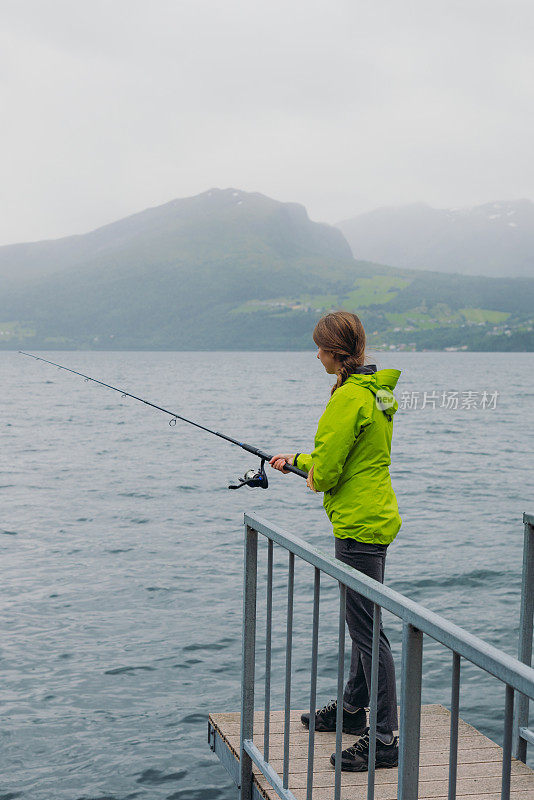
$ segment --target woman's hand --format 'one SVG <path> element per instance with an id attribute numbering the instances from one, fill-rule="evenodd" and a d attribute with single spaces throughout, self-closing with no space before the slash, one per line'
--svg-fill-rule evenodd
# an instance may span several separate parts
<path id="1" fill-rule="evenodd" d="M 307 479 L 306 483 L 308 488 L 310 489 L 314 492 L 316 492 L 316 490 L 314 486 L 313 477 L 314 465 L 312 465 L 308 473 Z"/>
<path id="2" fill-rule="evenodd" d="M 295 454 L 278 454 L 273 456 L 269 462 L 270 466 L 288 475 L 288 470 L 285 468 L 288 462 L 291 466 L 292 465 Z"/>

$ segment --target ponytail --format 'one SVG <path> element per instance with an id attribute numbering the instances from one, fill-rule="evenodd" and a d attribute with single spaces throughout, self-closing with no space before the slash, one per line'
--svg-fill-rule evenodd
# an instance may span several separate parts
<path id="1" fill-rule="evenodd" d="M 365 362 L 365 348 L 366 340 L 364 328 L 359 318 L 354 313 L 343 311 L 338 311 L 331 313 L 320 319 L 315 328 L 313 338 L 316 344 L 324 350 L 331 353 L 336 360 L 340 362 L 341 366 L 337 374 L 337 380 L 331 391 L 331 396 L 345 382 L 350 375 L 356 372 Z"/>

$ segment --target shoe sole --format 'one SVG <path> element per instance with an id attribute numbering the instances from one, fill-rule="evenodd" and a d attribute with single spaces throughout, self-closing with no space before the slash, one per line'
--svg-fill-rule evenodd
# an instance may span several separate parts
<path id="1" fill-rule="evenodd" d="M 367 728 L 367 725 L 359 729 L 351 729 L 344 727 L 342 729 L 343 733 L 345 733 L 356 736 L 360 736 L 364 733 Z M 324 732 L 331 732 L 335 733 L 337 728 L 329 729 L 321 729 L 316 727 L 315 731 L 319 733 Z M 306 729 L 309 730 L 309 725 L 301 721 L 301 722 Z"/>
<path id="2" fill-rule="evenodd" d="M 358 772 L 364 772 L 368 771 L 368 765 L 357 766 L 353 766 L 345 765 L 342 762 L 341 771 Z M 382 768 L 398 768 L 398 761 L 396 764 L 376 762 L 375 769 Z M 330 758 L 330 762 L 335 768 L 335 762 Z"/>

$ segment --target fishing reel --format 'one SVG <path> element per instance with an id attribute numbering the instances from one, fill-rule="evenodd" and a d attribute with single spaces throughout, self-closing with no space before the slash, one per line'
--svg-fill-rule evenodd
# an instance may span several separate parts
<path id="1" fill-rule="evenodd" d="M 264 467 L 265 459 L 261 459 L 261 464 L 259 469 L 251 469 L 246 472 L 243 477 L 238 477 L 239 483 L 236 485 L 230 485 L 228 489 L 238 489 L 244 486 L 248 486 L 252 488 L 258 488 L 268 489 L 268 479 Z"/>

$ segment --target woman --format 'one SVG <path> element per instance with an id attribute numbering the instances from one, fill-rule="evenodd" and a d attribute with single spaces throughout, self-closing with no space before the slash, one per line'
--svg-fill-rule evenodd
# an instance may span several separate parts
<path id="1" fill-rule="evenodd" d="M 284 472 L 287 462 L 308 471 L 307 485 L 312 491 L 324 493 L 324 507 L 333 526 L 336 558 L 383 583 L 387 548 L 400 529 L 401 521 L 389 473 L 393 418 L 398 406 L 392 393 L 401 372 L 397 370 L 376 370 L 375 365 L 365 365 L 365 330 L 356 314 L 338 310 L 325 316 L 317 324 L 312 337 L 318 347 L 317 356 L 328 374 L 338 375 L 326 408 L 319 421 L 312 454 L 277 454 L 270 460 L 271 467 Z M 369 740 L 365 708 L 369 705 L 371 674 L 373 603 L 352 590 L 347 589 L 346 619 L 352 642 L 352 655 L 350 673 L 344 692 L 343 709 L 343 730 L 361 736 L 355 744 L 342 752 L 342 769 L 356 771 L 368 770 Z M 376 767 L 392 767 L 398 764 L 398 739 L 392 734 L 398 727 L 395 670 L 389 642 L 381 626 L 380 638 L 377 719 Z M 315 713 L 316 731 L 334 731 L 336 727 L 336 700 Z M 309 714 L 302 714 L 302 723 L 309 727 Z M 335 753 L 330 761 L 335 764 Z"/>

